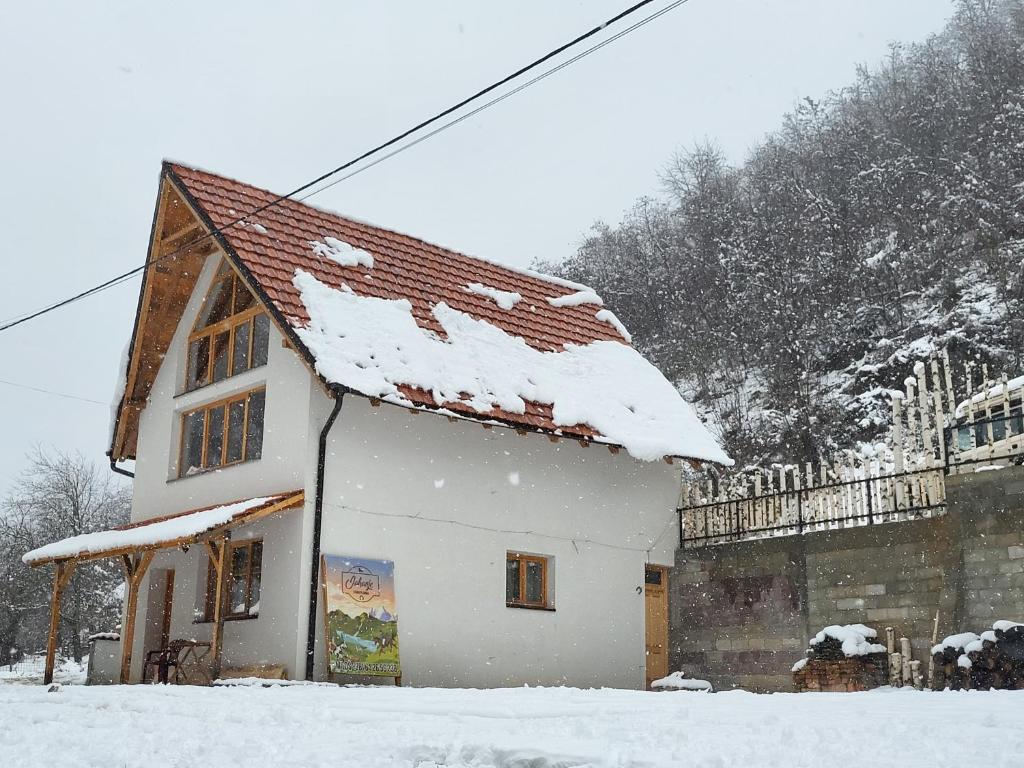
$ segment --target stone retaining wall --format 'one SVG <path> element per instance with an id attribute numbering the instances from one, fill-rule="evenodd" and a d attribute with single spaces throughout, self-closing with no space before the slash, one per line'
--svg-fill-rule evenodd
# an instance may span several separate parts
<path id="1" fill-rule="evenodd" d="M 791 666 L 802 656 L 810 635 L 829 624 L 865 623 L 882 633 L 887 625 L 911 640 L 914 657 L 926 662 L 936 611 L 939 615 L 939 635 L 989 628 L 994 618 L 1024 619 L 1024 468 L 1013 468 L 947 478 L 948 513 L 942 517 L 679 550 L 670 579 L 670 664 L 690 676 L 709 679 L 719 691 L 735 686 L 755 690 L 792 690 Z"/>

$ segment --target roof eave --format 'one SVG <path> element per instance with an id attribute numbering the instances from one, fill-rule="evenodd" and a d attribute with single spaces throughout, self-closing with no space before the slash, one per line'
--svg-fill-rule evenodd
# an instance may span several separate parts
<path id="1" fill-rule="evenodd" d="M 208 232 L 216 241 L 232 265 L 243 277 L 249 287 L 271 315 L 280 332 L 286 337 L 327 394 L 332 397 L 352 390 L 344 386 L 330 382 L 317 370 L 316 359 L 284 315 L 271 299 L 260 282 L 248 268 L 224 235 L 213 223 L 208 213 L 199 201 L 191 194 L 186 183 L 178 175 L 169 161 L 163 161 L 163 172 L 192 209 Z"/>

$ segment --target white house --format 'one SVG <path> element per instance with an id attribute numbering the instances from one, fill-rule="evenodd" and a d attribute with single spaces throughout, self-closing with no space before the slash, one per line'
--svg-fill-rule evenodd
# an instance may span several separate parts
<path id="1" fill-rule="evenodd" d="M 139 681 L 148 655 L 178 640 L 193 641 L 214 672 L 273 669 L 291 678 L 351 680 L 332 666 L 349 653 L 377 659 L 398 655 L 400 666 L 361 666 L 416 686 L 601 685 L 638 688 L 665 671 L 662 573 L 677 543 L 678 460 L 730 462 L 672 385 L 629 345 L 626 331 L 587 287 L 467 256 L 196 169 L 165 162 L 138 311 L 115 406 L 110 464 L 134 460 L 132 524 L 124 529 L 56 542 L 24 556 L 31 565 L 55 564 L 55 598 L 77 562 L 115 556 L 125 563 L 127 588 L 122 633 L 122 681 Z M 352 619 L 363 628 L 325 627 L 325 602 L 354 584 L 367 590 L 357 600 L 388 599 Z M 326 589 L 322 563 L 337 563 L 340 587 Z M 384 576 L 351 564 L 364 561 L 391 561 Z M 397 616 L 396 638 L 378 629 Z M 370 622 L 377 635 L 359 634 Z"/>

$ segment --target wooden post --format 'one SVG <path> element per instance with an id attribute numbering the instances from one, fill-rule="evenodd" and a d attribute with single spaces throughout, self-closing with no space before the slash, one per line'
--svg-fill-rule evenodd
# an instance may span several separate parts
<path id="1" fill-rule="evenodd" d="M 933 394 L 933 409 L 935 418 L 939 450 L 939 463 L 945 466 L 947 446 L 946 440 L 947 436 L 946 428 L 951 426 L 953 422 L 951 415 L 956 405 L 950 404 L 949 409 L 950 417 L 948 418 L 942 402 L 942 387 L 939 366 L 937 359 L 933 357 L 930 362 Z"/>
<path id="2" fill-rule="evenodd" d="M 229 532 L 225 532 L 219 540 L 206 542 L 214 569 L 216 578 L 213 623 L 211 638 L 211 655 L 212 663 L 211 678 L 215 680 L 220 675 L 223 644 L 224 620 L 224 608 L 228 568 L 227 557 Z"/>
<path id="3" fill-rule="evenodd" d="M 62 594 L 74 570 L 75 563 L 71 561 L 57 562 L 54 578 L 46 656 L 43 684 L 48 685 L 52 683 L 54 671 L 56 651 L 59 631 L 60 613 L 60 607 Z"/>
<path id="4" fill-rule="evenodd" d="M 929 653 L 928 678 L 928 684 L 934 687 L 936 671 L 935 663 L 933 654 Z M 936 611 L 933 627 L 932 640 L 932 646 L 936 645 L 937 643 L 939 620 L 939 611 Z"/>
<path id="5" fill-rule="evenodd" d="M 895 652 L 889 655 L 889 672 L 890 684 L 894 687 L 902 687 L 902 656 L 900 652 Z"/>
<path id="6" fill-rule="evenodd" d="M 912 683 L 917 690 L 923 690 L 924 686 L 924 682 L 921 667 L 921 662 L 918 660 L 912 660 L 910 664 Z"/>
<path id="7" fill-rule="evenodd" d="M 897 513 L 901 509 L 906 507 L 904 489 L 905 478 L 901 476 L 905 469 L 903 423 L 903 394 L 894 391 L 892 398 L 893 423 L 892 432 L 894 463 L 894 473 L 898 476 L 894 478 L 895 490 L 894 506 Z"/>
<path id="8" fill-rule="evenodd" d="M 906 435 L 910 451 L 910 462 L 913 467 L 915 460 L 918 454 L 918 448 L 920 428 L 916 410 L 916 380 L 913 376 L 909 376 L 904 380 L 906 420 L 907 431 Z"/>
<path id="9" fill-rule="evenodd" d="M 145 552 L 134 556 L 122 555 L 122 561 L 126 577 L 127 598 L 126 613 L 121 635 L 122 655 L 119 683 L 128 684 L 130 675 L 133 649 L 139 586 L 153 558 L 153 552 Z"/>
<path id="10" fill-rule="evenodd" d="M 907 637 L 900 638 L 901 656 L 902 665 L 901 669 L 902 685 L 908 685 L 912 684 L 913 680 L 911 669 L 911 643 Z"/>
<path id="11" fill-rule="evenodd" d="M 898 680 L 895 674 L 893 661 L 896 654 L 895 649 L 895 635 L 893 627 L 886 627 L 885 631 L 888 665 L 888 681 L 890 686 L 894 687 L 898 687 Z"/>
<path id="12" fill-rule="evenodd" d="M 914 372 L 917 378 L 918 392 L 918 405 L 921 419 L 924 466 L 931 467 L 935 465 L 935 454 L 932 443 L 932 419 L 929 413 L 930 409 L 927 385 L 927 380 L 925 374 L 926 369 L 924 363 L 918 362 L 914 367 Z"/>

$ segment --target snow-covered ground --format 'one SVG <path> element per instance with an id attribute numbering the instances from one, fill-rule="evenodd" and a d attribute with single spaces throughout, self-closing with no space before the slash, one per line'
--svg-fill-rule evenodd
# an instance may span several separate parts
<path id="1" fill-rule="evenodd" d="M 27 685 L 38 685 L 42 682 L 45 665 L 45 659 L 42 655 L 26 657 L 12 667 L 0 666 L 0 683 L 17 683 Z M 63 684 L 84 684 L 87 676 L 87 664 L 79 664 L 72 659 L 58 660 L 54 672 L 54 681 Z"/>
<path id="2" fill-rule="evenodd" d="M 886 690 L 848 694 L 654 693 L 614 690 L 541 689 L 458 690 L 394 688 L 341 688 L 330 686 L 188 688 L 171 686 L 99 687 L 66 686 L 51 694 L 40 686 L 0 685 L 0 762 L 5 768 L 49 766 L 330 766 L 334 768 L 384 766 L 495 766 L 541 768 L 577 766 L 748 766 L 900 765 L 904 768 L 1005 764 L 1024 753 L 1024 692 L 937 692 Z"/>

